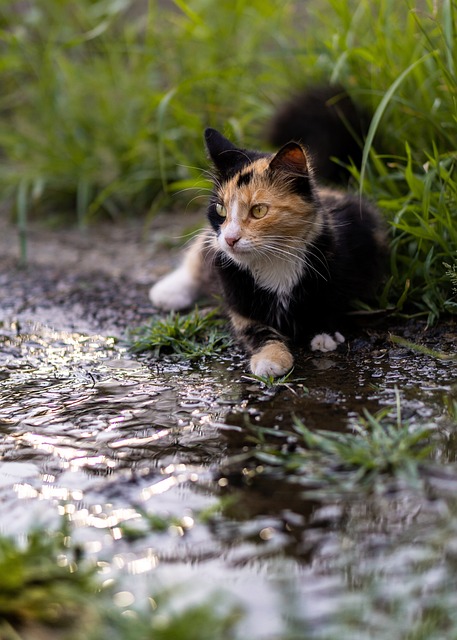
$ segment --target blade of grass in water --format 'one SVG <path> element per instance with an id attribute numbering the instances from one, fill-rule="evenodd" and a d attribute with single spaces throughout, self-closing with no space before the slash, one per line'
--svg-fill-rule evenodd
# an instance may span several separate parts
<path id="1" fill-rule="evenodd" d="M 437 359 L 442 360 L 457 360 L 457 354 L 455 353 L 451 354 L 440 352 L 425 346 L 413 342 L 396 335 L 390 334 L 390 339 L 393 343 L 398 344 L 415 352 L 430 356 Z"/>

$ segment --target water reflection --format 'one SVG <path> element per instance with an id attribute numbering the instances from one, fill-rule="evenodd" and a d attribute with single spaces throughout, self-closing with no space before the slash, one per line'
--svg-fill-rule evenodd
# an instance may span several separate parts
<path id="1" fill-rule="evenodd" d="M 257 473 L 248 481 L 239 474 L 220 476 L 220 469 L 226 458 L 246 454 L 245 420 L 286 431 L 296 415 L 310 428 L 347 430 L 349 418 L 367 408 L 372 411 L 395 402 L 396 387 L 401 387 L 403 412 L 414 421 L 433 419 L 451 432 L 451 422 L 443 406 L 443 393 L 449 394 L 456 375 L 451 363 L 406 353 L 404 349 L 363 349 L 350 358 L 344 353 L 320 357 L 303 356 L 294 373 L 296 382 L 269 390 L 244 377 L 239 355 L 197 365 L 164 359 L 160 362 L 131 358 L 125 347 L 106 337 L 54 331 L 37 325 L 3 325 L 0 334 L 0 533 L 21 533 L 38 524 L 55 528 L 63 515 L 73 524 L 75 540 L 106 569 L 105 580 L 126 572 L 126 586 L 118 600 L 137 596 L 138 584 L 128 578 L 160 573 L 164 583 L 189 580 L 221 585 L 243 597 L 254 619 L 264 616 L 265 633 L 280 629 L 281 595 L 291 588 L 300 610 L 300 624 L 314 627 L 345 601 L 357 604 L 357 598 L 349 599 L 348 586 L 355 591 L 371 572 L 379 573 L 378 561 L 389 554 L 388 573 L 400 581 L 400 565 L 409 576 L 413 532 L 426 531 L 425 557 L 437 558 L 437 546 L 429 540 L 429 524 L 443 521 L 443 530 L 453 529 L 437 506 L 444 492 L 438 483 L 455 487 L 455 478 L 430 474 L 427 498 L 409 489 L 387 495 L 332 497 L 326 501 L 310 498 L 292 478 Z M 444 462 L 455 458 L 455 437 L 443 440 L 435 460 Z"/>

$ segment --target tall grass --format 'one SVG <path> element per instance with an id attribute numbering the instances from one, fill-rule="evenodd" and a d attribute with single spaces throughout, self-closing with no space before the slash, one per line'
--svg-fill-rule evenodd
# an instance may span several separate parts
<path id="1" fill-rule="evenodd" d="M 113 215 L 141 213 L 166 194 L 172 182 L 180 189 L 189 181 L 194 186 L 205 164 L 202 140 L 203 126 L 232 119 L 233 128 L 242 129 L 242 122 L 252 122 L 259 114 L 260 99 L 253 87 L 252 77 L 265 65 L 261 53 L 271 47 L 270 31 L 281 18 L 280 1 L 230 3 L 226 0 L 217 4 L 204 0 L 192 3 L 178 2 L 166 8 L 157 2 L 142 3 L 131 1 L 52 0 L 18 8 L 2 2 L 0 17 L 0 43 L 3 59 L 0 77 L 6 90 L 0 103 L 0 145 L 4 152 L 0 182 L 4 196 L 16 197 L 21 185 L 29 194 L 29 208 L 79 216 L 82 221 L 102 211 Z M 240 69 L 250 69 L 249 73 L 240 73 Z"/>
<path id="2" fill-rule="evenodd" d="M 375 3 L 365 0 L 346 1 L 328 0 L 326 12 L 319 6 L 314 13 L 316 24 L 307 40 L 309 51 L 303 51 L 298 61 L 305 68 L 314 62 L 315 76 L 344 84 L 357 102 L 365 105 L 373 116 L 364 150 L 362 170 L 353 172 L 360 182 L 360 189 L 378 201 L 392 226 L 393 236 L 391 266 L 392 277 L 385 291 L 383 303 L 393 302 L 400 308 L 407 302 L 407 309 L 426 316 L 431 324 L 444 312 L 456 313 L 457 305 L 446 263 L 456 264 L 457 256 L 457 147 L 455 138 L 457 81 L 455 73 L 457 58 L 457 3 L 453 0 L 438 3 L 385 0 Z"/>
<path id="3" fill-rule="evenodd" d="M 373 114 L 361 171 L 353 170 L 362 190 L 381 204 L 393 228 L 392 275 L 381 302 L 427 316 L 431 323 L 443 312 L 456 313 L 457 305 L 449 273 L 457 262 L 456 87 L 457 0 L 413 2 L 409 0 L 317 0 L 311 4 L 292 0 L 220 0 L 175 0 L 171 2 L 128 0 L 50 0 L 45 3 L 0 3 L 1 95 L 0 102 L 0 183 L 2 200 L 18 204 L 23 238 L 28 215 L 55 215 L 84 224 L 102 213 L 112 217 L 141 214 L 175 202 L 179 191 L 199 203 L 198 187 L 208 186 L 201 172 L 207 166 L 201 139 L 202 129 L 207 125 L 219 127 L 242 144 L 262 146 L 263 129 L 274 107 L 296 90 L 315 81 L 340 83 Z"/>

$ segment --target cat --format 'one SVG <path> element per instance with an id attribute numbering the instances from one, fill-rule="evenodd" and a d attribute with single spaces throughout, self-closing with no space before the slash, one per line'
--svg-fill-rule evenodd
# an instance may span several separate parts
<path id="1" fill-rule="evenodd" d="M 239 148 L 215 129 L 206 129 L 205 134 L 206 148 L 215 168 L 214 185 L 207 212 L 209 225 L 192 244 L 179 267 L 150 288 L 150 298 L 154 307 L 165 310 L 188 308 L 196 301 L 206 280 L 217 277 L 235 338 L 250 356 L 250 370 L 258 377 L 279 377 L 290 371 L 294 364 L 293 347 L 308 344 L 313 351 L 331 352 L 346 340 L 343 334 L 352 300 L 371 300 L 382 274 L 386 255 L 386 234 L 381 215 L 373 205 L 357 196 L 317 185 L 309 154 L 299 142 L 290 141 L 273 154 Z"/>

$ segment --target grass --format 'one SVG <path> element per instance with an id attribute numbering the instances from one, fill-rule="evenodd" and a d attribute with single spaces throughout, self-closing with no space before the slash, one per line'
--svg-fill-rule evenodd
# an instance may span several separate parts
<path id="1" fill-rule="evenodd" d="M 203 205 L 208 183 L 201 173 L 207 167 L 201 135 L 205 125 L 220 127 L 242 145 L 262 146 L 264 127 L 276 104 L 300 87 L 316 81 L 340 83 L 373 114 L 360 171 L 353 169 L 361 190 L 377 201 L 385 212 L 392 229 L 391 278 L 380 301 L 383 305 L 395 303 L 401 313 L 424 315 L 432 324 L 444 313 L 456 314 L 457 302 L 446 264 L 454 265 L 457 252 L 457 184 L 455 135 L 457 80 L 457 9 L 455 0 L 424 0 L 419 9 L 413 1 L 323 0 L 305 6 L 297 1 L 263 0 L 213 3 L 208 0 L 176 0 L 165 7 L 152 0 L 141 11 L 134 1 L 53 0 L 35 5 L 0 4 L 0 31 L 2 96 L 0 100 L 1 200 L 16 207 L 23 261 L 26 257 L 28 219 L 32 215 L 86 224 L 97 217 L 152 214 L 159 208 L 177 201 L 177 194 Z"/>
<path id="2" fill-rule="evenodd" d="M 102 589 L 96 566 L 89 566 L 78 558 L 80 550 L 72 545 L 67 526 L 57 532 L 36 531 L 30 534 L 24 543 L 20 544 L 12 538 L 0 537 L 0 637 L 4 640 L 26 640 L 39 637 L 63 640 L 90 640 L 102 637 L 118 640 L 229 640 L 234 637 L 234 631 L 241 612 L 234 607 L 215 598 L 211 600 L 175 611 L 173 593 L 157 593 L 151 600 L 154 604 L 152 612 L 130 609 L 129 616 L 124 615 L 126 608 L 116 604 L 115 591 L 121 589 L 120 585 L 113 585 L 109 591 Z"/>
<path id="3" fill-rule="evenodd" d="M 412 426 L 402 420 L 398 406 L 396 420 L 390 419 L 391 409 L 383 410 L 376 415 L 367 412 L 354 423 L 350 432 L 339 432 L 308 429 L 301 420 L 296 419 L 294 425 L 295 437 L 289 432 L 267 429 L 257 425 L 250 425 L 248 440 L 256 444 L 256 452 L 250 452 L 262 466 L 262 474 L 270 469 L 276 473 L 280 470 L 286 475 L 292 474 L 301 485 L 329 493 L 335 490 L 339 492 L 379 488 L 383 487 L 382 479 L 403 478 L 414 484 L 419 480 L 419 466 L 430 454 L 433 449 L 433 430 L 428 426 Z"/>
<path id="4" fill-rule="evenodd" d="M 82 639 L 98 616 L 90 603 L 98 588 L 94 579 L 94 570 L 86 568 L 76 561 L 75 556 L 65 545 L 66 538 L 63 531 L 51 536 L 37 531 L 31 533 L 24 545 L 19 545 L 12 539 L 0 537 L 0 638 L 20 638 L 22 635 L 13 635 L 13 629 L 29 628 L 56 628 L 62 630 L 80 627 Z"/>
<path id="5" fill-rule="evenodd" d="M 154 317 L 149 324 L 137 328 L 132 331 L 130 338 L 132 351 L 136 353 L 151 352 L 155 357 L 166 354 L 172 354 L 180 358 L 197 359 L 218 354 L 225 350 L 231 342 L 226 323 L 218 314 L 218 310 L 213 310 L 207 313 L 201 313 L 197 307 L 192 312 L 185 314 L 171 312 L 166 318 Z"/>
<path id="6" fill-rule="evenodd" d="M 440 360 L 457 360 L 457 354 L 453 353 L 446 353 L 437 351 L 429 348 L 424 345 L 419 344 L 415 343 L 396 335 L 391 334 L 390 337 L 391 343 L 398 344 L 414 352 L 420 353 Z"/>
<path id="7" fill-rule="evenodd" d="M 257 382 L 261 388 L 265 388 L 271 390 L 276 391 L 284 387 L 292 391 L 292 393 L 297 394 L 293 385 L 299 382 L 300 393 L 304 395 L 304 394 L 308 393 L 308 389 L 302 383 L 305 378 L 294 378 L 293 375 L 294 369 L 292 368 L 289 372 L 282 376 L 276 378 L 274 375 L 260 376 L 253 374 L 245 375 L 241 376 L 243 380 Z"/>

